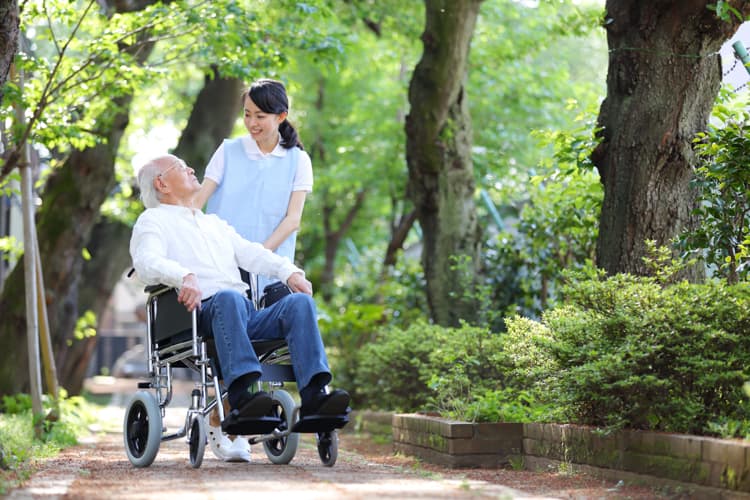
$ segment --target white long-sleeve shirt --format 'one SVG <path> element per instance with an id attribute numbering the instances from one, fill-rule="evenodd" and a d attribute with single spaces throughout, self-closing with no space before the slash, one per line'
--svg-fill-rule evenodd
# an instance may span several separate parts
<path id="1" fill-rule="evenodd" d="M 286 258 L 276 255 L 258 243 L 245 240 L 227 223 L 215 215 L 208 215 L 199 210 L 176 205 L 162 204 L 157 207 L 145 210 L 137 219 L 130 241 L 130 254 L 138 278 L 147 285 L 162 284 L 178 288 L 182 286 L 183 278 L 192 272 L 197 277 L 203 300 L 223 289 L 234 289 L 243 293 L 249 288 L 241 279 L 238 266 L 250 272 L 275 277 L 285 282 L 293 272 L 303 272 Z"/>

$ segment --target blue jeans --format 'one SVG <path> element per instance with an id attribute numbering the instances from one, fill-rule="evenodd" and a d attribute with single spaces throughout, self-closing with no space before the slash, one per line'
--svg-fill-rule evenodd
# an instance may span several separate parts
<path id="1" fill-rule="evenodd" d="M 200 330 L 213 336 L 225 385 L 229 387 L 234 380 L 245 374 L 261 374 L 261 365 L 251 345 L 251 340 L 266 340 L 285 339 L 288 345 L 298 389 L 305 388 L 316 375 L 321 374 L 316 380 L 326 384 L 330 382 L 331 375 L 317 323 L 316 307 L 312 297 L 301 293 L 294 293 L 285 297 L 268 308 L 256 311 L 246 296 L 234 290 L 223 290 L 202 302 L 198 320 Z"/>

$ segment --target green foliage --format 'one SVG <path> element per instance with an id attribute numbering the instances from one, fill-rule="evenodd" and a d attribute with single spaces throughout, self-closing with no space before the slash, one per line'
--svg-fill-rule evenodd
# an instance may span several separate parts
<path id="1" fill-rule="evenodd" d="M 4 261 L 5 260 L 15 261 L 22 255 L 23 249 L 22 243 L 12 236 L 7 237 L 0 237 L 0 255 Z"/>
<path id="2" fill-rule="evenodd" d="M 707 9 L 715 11 L 718 18 L 728 22 L 744 22 L 745 20 L 744 16 L 736 8 L 732 6 L 730 2 L 726 0 L 719 0 L 714 4 L 707 4 Z"/>
<path id="3" fill-rule="evenodd" d="M 480 185 L 489 188 L 531 168 L 550 155 L 551 149 L 542 147 L 528 131 L 543 129 L 568 130 L 577 123 L 578 109 L 594 109 L 604 96 L 607 59 L 605 32 L 597 27 L 602 7 L 584 9 L 569 2 L 537 2 L 531 7 L 528 2 L 483 2 L 472 42 L 468 90 L 473 124 L 474 162 Z"/>
<path id="4" fill-rule="evenodd" d="M 97 332 L 97 319 L 95 313 L 89 309 L 79 317 L 76 323 L 74 334 L 74 340 L 80 340 L 95 336 Z M 69 340 L 68 345 L 72 344 L 73 340 Z"/>
<path id="5" fill-rule="evenodd" d="M 509 387 L 501 389 L 486 389 L 474 395 L 474 398 L 467 403 L 462 404 L 455 410 L 447 412 L 447 416 L 464 421 L 495 422 L 540 422 L 547 421 L 555 406 L 551 403 L 545 404 L 540 402 L 531 392 L 519 391 L 514 388 Z"/>
<path id="6" fill-rule="evenodd" d="M 58 412 L 59 419 L 55 421 L 43 420 L 43 431 L 40 438 L 35 437 L 33 422 L 31 397 L 27 394 L 19 394 L 14 396 L 4 396 L 0 413 L 0 439 L 3 465 L 0 471 L 0 494 L 5 494 L 19 482 L 24 480 L 31 472 L 35 459 L 53 456 L 63 448 L 76 444 L 79 437 L 88 432 L 88 427 L 97 421 L 96 408 L 80 397 L 62 397 L 56 402 L 46 396 L 43 400 L 45 414 L 53 410 Z"/>
<path id="7" fill-rule="evenodd" d="M 505 334 L 467 325 L 453 329 L 417 322 L 405 328 L 382 328 L 357 352 L 355 381 L 361 405 L 403 411 L 436 411 L 445 416 L 468 421 L 559 421 L 613 428 L 629 428 L 744 438 L 750 428 L 750 397 L 744 392 L 750 369 L 750 284 L 731 285 L 715 280 L 701 285 L 673 281 L 681 266 L 655 250 L 652 264 L 665 266 L 658 277 L 608 276 L 593 267 L 565 273 L 564 303 L 545 312 L 540 322 L 518 316 L 507 318 Z"/>
<path id="8" fill-rule="evenodd" d="M 364 345 L 355 353 L 357 369 L 355 383 L 360 404 L 370 408 L 381 408 L 399 411 L 411 411 L 425 407 L 429 396 L 428 375 L 422 371 L 429 369 L 430 353 L 449 337 L 449 330 L 420 321 L 411 325 L 407 328 L 392 327 L 379 330 L 375 339 Z"/>
<path id="9" fill-rule="evenodd" d="M 552 412 L 551 407 L 542 402 L 540 388 L 518 376 L 508 348 L 512 347 L 505 336 L 491 332 L 485 328 L 464 325 L 459 328 L 447 328 L 418 321 L 405 329 L 392 327 L 379 330 L 376 338 L 361 349 L 357 356 L 356 385 L 364 406 L 405 411 L 436 411 L 445 416 L 467 421 L 539 421 Z M 518 332 L 517 338 L 524 335 Z"/>
<path id="10" fill-rule="evenodd" d="M 574 275 L 565 291 L 566 305 L 546 312 L 542 321 L 553 334 L 554 340 L 539 344 L 551 354 L 557 368 L 557 377 L 552 379 L 551 394 L 566 411 L 571 422 L 601 426 L 659 430 L 699 434 L 708 430 L 711 422 L 720 417 L 742 421 L 750 418 L 750 407 L 741 388 L 750 375 L 747 368 L 750 357 L 750 287 L 743 285 L 727 286 L 715 281 L 698 285 L 683 282 L 665 287 L 654 278 L 619 275 L 610 277 Z"/>
<path id="11" fill-rule="evenodd" d="M 748 247 L 750 243 L 750 171 L 747 167 L 750 157 L 750 113 L 744 109 L 735 110 L 720 103 L 714 107 L 714 116 L 719 120 L 718 124 L 710 125 L 707 132 L 698 134 L 694 142 L 698 163 L 692 185 L 697 194 L 698 204 L 694 214 L 698 221 L 697 227 L 684 233 L 681 237 L 681 245 L 687 252 L 695 254 L 702 258 L 717 275 L 734 284 L 748 277 Z"/>
<path id="12" fill-rule="evenodd" d="M 556 301 L 562 281 L 561 272 L 566 269 L 580 269 L 594 258 L 603 191 L 598 176 L 591 168 L 589 157 L 596 144 L 594 123 L 582 113 L 576 132 L 537 132 L 536 136 L 545 144 L 551 144 L 555 151 L 552 161 L 542 164 L 542 174 L 510 179 L 498 185 L 497 196 L 508 201 L 501 209 L 510 225 L 502 228 L 485 246 L 484 267 L 492 271 L 486 278 L 486 283 L 492 286 L 492 301 L 497 309 L 512 314 L 518 313 L 535 317 Z M 492 328 L 502 328 L 495 323 Z"/>
<path id="13" fill-rule="evenodd" d="M 476 326 L 491 327 L 502 320 L 502 311 L 497 309 L 492 300 L 492 286 L 486 282 L 476 283 L 474 269 L 471 257 L 467 255 L 450 257 L 451 269 L 459 284 L 458 288 L 462 292 L 459 297 L 454 291 L 450 297 L 466 303 L 473 304 L 473 310 L 470 318 L 459 318 Z"/>
<path id="14" fill-rule="evenodd" d="M 378 274 L 382 257 L 376 254 L 360 256 L 357 264 L 337 278 L 335 293 L 328 301 L 318 303 L 320 327 L 337 387 L 345 387 L 356 397 L 359 389 L 354 381 L 357 368 L 357 352 L 375 339 L 377 328 L 407 325 L 424 317 L 423 277 L 418 263 L 407 260 L 401 261 L 389 271 L 387 278 L 381 280 Z"/>
<path id="15" fill-rule="evenodd" d="M 459 328 L 443 330 L 444 334 L 439 343 L 431 350 L 428 360 L 429 371 L 423 372 L 430 388 L 429 406 L 442 413 L 451 415 L 466 414 L 465 405 L 471 404 L 478 395 L 486 396 L 488 390 L 506 386 L 506 375 L 508 364 L 503 347 L 503 337 L 485 328 L 464 324 Z M 476 416 L 463 415 L 472 421 Z"/>

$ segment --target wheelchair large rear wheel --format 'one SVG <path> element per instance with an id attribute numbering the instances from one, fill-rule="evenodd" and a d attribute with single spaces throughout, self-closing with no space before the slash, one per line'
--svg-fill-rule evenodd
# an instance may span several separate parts
<path id="1" fill-rule="evenodd" d="M 336 463 L 338 452 L 338 436 L 336 430 L 332 431 L 322 432 L 317 433 L 317 447 L 320 459 L 324 466 L 331 467 Z"/>
<path id="2" fill-rule="evenodd" d="M 162 421 L 160 408 L 154 394 L 146 391 L 138 391 L 131 399 L 127 405 L 124 420 L 123 434 L 126 453 L 131 463 L 137 467 L 147 467 L 152 464 L 158 452 L 160 446 L 162 430 Z"/>
<path id="3" fill-rule="evenodd" d="M 195 414 L 192 418 L 188 438 L 190 462 L 193 468 L 199 468 L 201 465 L 203 460 L 207 438 L 205 423 L 203 416 L 199 414 Z"/>
<path id="4" fill-rule="evenodd" d="M 275 464 L 287 464 L 295 457 L 299 442 L 299 433 L 291 433 L 284 437 L 264 441 L 263 444 L 265 452 L 271 462 Z M 296 405 L 295 401 L 289 393 L 282 390 L 272 391 L 273 409 L 274 414 L 283 420 L 278 430 L 285 431 L 291 429 L 294 424 L 294 409 Z"/>

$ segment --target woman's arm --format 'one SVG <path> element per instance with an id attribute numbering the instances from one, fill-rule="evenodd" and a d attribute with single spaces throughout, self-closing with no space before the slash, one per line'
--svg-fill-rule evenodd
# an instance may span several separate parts
<path id="1" fill-rule="evenodd" d="M 295 231 L 299 228 L 301 221 L 303 209 L 307 192 L 305 191 L 293 191 L 290 197 L 286 215 L 263 244 L 267 248 L 274 251 Z"/>
<path id="2" fill-rule="evenodd" d="M 200 191 L 196 194 L 193 203 L 194 208 L 202 209 L 205 205 L 207 201 L 210 197 L 215 191 L 218 185 L 215 181 L 209 178 L 204 178 Z"/>

